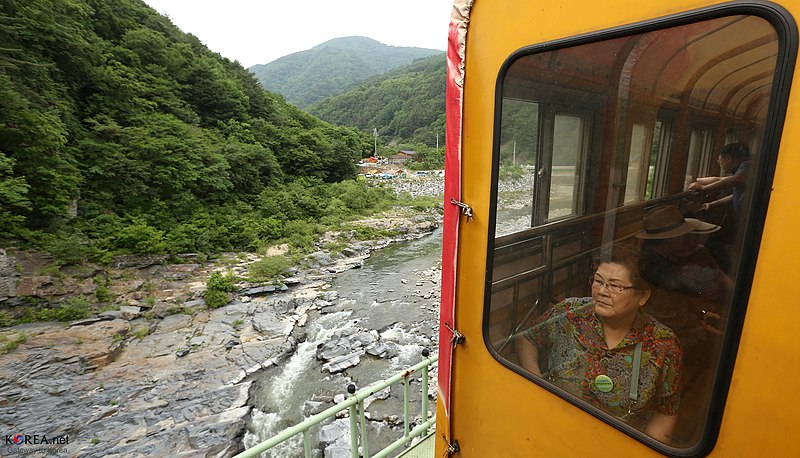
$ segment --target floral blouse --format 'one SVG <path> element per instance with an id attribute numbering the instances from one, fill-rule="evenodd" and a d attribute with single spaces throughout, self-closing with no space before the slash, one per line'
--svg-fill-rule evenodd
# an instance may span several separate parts
<path id="1" fill-rule="evenodd" d="M 679 399 L 679 382 L 682 360 L 682 350 L 674 332 L 644 312 L 637 313 L 630 331 L 614 349 L 607 348 L 602 322 L 595 314 L 591 298 L 582 298 L 570 298 L 557 305 L 541 316 L 536 324 L 525 332 L 525 336 L 538 348 L 541 362 L 546 362 L 546 366 L 542 366 L 543 376 L 554 384 L 635 427 L 642 429 L 654 411 L 669 415 L 677 414 Z M 637 401 L 630 399 L 634 352 L 637 342 L 642 342 L 642 347 Z"/>

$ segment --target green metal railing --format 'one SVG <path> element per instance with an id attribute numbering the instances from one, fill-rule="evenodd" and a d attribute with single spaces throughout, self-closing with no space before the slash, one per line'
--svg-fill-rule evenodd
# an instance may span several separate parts
<path id="1" fill-rule="evenodd" d="M 429 367 L 438 360 L 438 356 L 427 357 L 429 353 L 425 349 L 422 354 L 427 358 L 398 374 L 356 392 L 354 384 L 348 385 L 349 398 L 315 415 L 292 427 L 288 428 L 269 439 L 235 456 L 234 458 L 253 458 L 302 432 L 305 457 L 309 458 L 313 455 L 309 429 L 314 426 L 346 409 L 349 409 L 351 441 L 352 458 L 383 458 L 399 448 L 408 444 L 415 437 L 425 435 L 430 427 L 435 425 L 435 413 L 428 418 L 428 401 Z M 370 455 L 368 446 L 364 400 L 378 392 L 400 381 L 403 381 L 403 414 L 404 432 L 403 436 L 374 455 Z M 409 405 L 409 392 L 410 378 L 418 372 L 422 372 L 422 391 L 421 410 L 424 421 L 410 430 Z M 359 444 L 362 448 L 359 456 Z"/>

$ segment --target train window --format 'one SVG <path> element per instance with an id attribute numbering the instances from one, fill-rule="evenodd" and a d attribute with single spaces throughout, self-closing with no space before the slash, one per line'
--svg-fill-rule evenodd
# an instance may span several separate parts
<path id="1" fill-rule="evenodd" d="M 670 160 L 670 151 L 672 151 L 674 129 L 674 125 L 671 120 L 665 119 L 655 121 L 655 126 L 650 165 L 648 172 L 647 183 L 647 189 L 644 198 L 649 199 L 663 196 L 668 194 L 668 188 L 669 178 L 666 173 L 670 170 L 668 165 Z"/>
<path id="2" fill-rule="evenodd" d="M 696 448 L 715 426 L 713 386 L 729 382 L 714 377 L 726 351 L 724 335 L 739 332 L 729 319 L 746 302 L 736 298 L 750 286 L 742 271 L 752 254 L 743 242 L 748 225 L 757 225 L 754 198 L 770 159 L 762 152 L 779 59 L 779 36 L 771 22 L 757 15 L 729 15 L 624 35 L 618 32 L 605 39 L 521 50 L 510 58 L 499 75 L 494 163 L 493 228 L 489 252 L 485 320 L 487 344 L 500 361 L 546 389 L 638 438 L 645 434 L 669 446 L 684 449 Z"/>
<path id="3" fill-rule="evenodd" d="M 644 124 L 633 123 L 632 128 L 630 142 L 630 149 L 628 157 L 628 163 L 627 180 L 625 188 L 625 203 L 640 201 L 644 194 L 642 189 L 647 183 L 650 156 L 647 150 L 652 140 L 652 134 Z"/>
<path id="4" fill-rule="evenodd" d="M 579 116 L 564 114 L 556 114 L 554 118 L 552 163 L 549 171 L 550 181 L 550 189 L 547 216 L 548 221 L 577 214 L 578 208 L 581 171 L 585 136 L 583 119 Z"/>
<path id="5" fill-rule="evenodd" d="M 501 169 L 503 182 L 510 184 L 498 190 L 498 200 L 507 211 L 496 219 L 496 235 L 505 234 L 531 227 L 534 216 L 532 205 L 533 190 L 540 181 L 536 173 L 538 153 L 540 116 L 538 103 L 527 98 L 517 99 L 508 97 L 503 105 L 503 116 L 505 120 L 500 133 L 500 161 L 503 165 Z M 527 172 L 527 184 L 520 184 L 524 172 Z"/>
<path id="6" fill-rule="evenodd" d="M 700 128 L 693 128 L 690 134 L 688 150 L 688 156 L 686 173 L 684 183 L 684 188 L 687 188 L 696 178 L 709 175 L 711 171 L 709 165 L 711 162 L 710 157 L 712 149 L 711 142 L 710 129 Z"/>

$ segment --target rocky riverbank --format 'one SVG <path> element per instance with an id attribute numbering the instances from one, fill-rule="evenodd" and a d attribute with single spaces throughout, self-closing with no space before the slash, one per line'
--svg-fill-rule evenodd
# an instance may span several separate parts
<path id="1" fill-rule="evenodd" d="M 9 435 L 20 435 L 16 452 L 55 450 L 59 456 L 230 456 L 242 450 L 242 439 L 251 410 L 249 403 L 253 374 L 281 363 L 302 340 L 308 313 L 329 307 L 337 297 L 327 288 L 333 275 L 361 265 L 372 251 L 397 242 L 425 236 L 439 226 L 440 211 L 378 217 L 360 223 L 376 228 L 393 230 L 400 235 L 380 240 L 354 241 L 336 254 L 320 248 L 279 285 L 238 283 L 227 305 L 210 311 L 202 298 L 208 276 L 215 270 L 245 278 L 248 267 L 259 259 L 254 255 L 230 255 L 203 262 L 189 256 L 180 264 L 173 264 L 160 257 L 119 259 L 113 267 L 87 266 L 53 271 L 47 258 L 34 253 L 11 250 L 0 250 L 0 307 L 8 308 L 57 297 L 67 304 L 72 297 L 106 295 L 123 306 L 68 323 L 34 323 L 0 329 L 0 342 L 5 353 L 0 358 L 0 393 L 3 397 L 0 421 Z M 57 445 L 25 444 L 25 435 L 56 439 Z M 371 340 L 363 350 L 378 353 L 390 350 Z M 325 355 L 336 355 L 335 349 L 324 349 Z"/>
<path id="2" fill-rule="evenodd" d="M 118 306 L 84 319 L 64 323 L 56 322 L 36 323 L 0 328 L 0 423 L 9 436 L 19 441 L 10 452 L 31 454 L 35 449 L 58 456 L 102 457 L 153 456 L 231 456 L 243 449 L 242 440 L 254 414 L 253 393 L 258 376 L 276 370 L 305 338 L 308 314 L 335 314 L 346 308 L 350 298 L 339 298 L 329 285 L 336 274 L 362 265 L 374 250 L 429 234 L 440 224 L 441 212 L 418 213 L 408 210 L 359 222 L 372 228 L 393 230 L 400 235 L 379 240 L 354 241 L 335 253 L 323 249 L 343 234 L 327 234 L 304 263 L 279 285 L 238 283 L 226 306 L 208 310 L 203 299 L 207 279 L 214 272 L 231 273 L 244 279 L 250 266 L 260 258 L 253 254 L 228 254 L 209 261 L 187 254 L 179 264 L 160 257 L 122 257 L 111 266 L 85 266 L 54 269 L 51 260 L 39 253 L 0 248 L 0 311 L 47 302 L 70 304 L 78 297 L 110 298 Z M 403 333 L 402 328 L 376 326 L 385 333 L 357 332 L 342 341 L 336 335 L 318 351 L 331 374 L 352 363 L 352 353 L 391 358 L 395 349 L 383 334 Z M 423 279 L 407 285 L 402 277 L 395 287 L 433 307 L 438 300 L 438 271 L 422 272 Z M 436 176 L 381 183 L 411 195 L 441 196 L 444 181 Z M 504 205 L 524 207 L 529 197 L 531 175 L 519 180 L 501 184 L 501 200 L 508 196 Z M 25 436 L 49 439 L 50 445 L 26 443 Z M 342 432 L 332 433 L 333 447 Z"/>

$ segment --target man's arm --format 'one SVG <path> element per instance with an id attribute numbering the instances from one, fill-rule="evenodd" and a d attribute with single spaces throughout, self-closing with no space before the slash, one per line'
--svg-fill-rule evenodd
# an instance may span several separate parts
<path id="1" fill-rule="evenodd" d="M 689 185 L 689 190 L 702 190 L 702 188 L 711 184 L 717 181 L 721 180 L 722 177 L 701 177 Z"/>
<path id="2" fill-rule="evenodd" d="M 705 210 L 709 210 L 712 208 L 720 206 L 731 203 L 733 198 L 729 193 L 728 195 L 713 201 L 702 204 L 701 208 Z"/>
<path id="3" fill-rule="evenodd" d="M 727 189 L 746 184 L 746 177 L 743 175 L 730 175 L 732 176 L 720 177 L 713 177 L 715 180 L 706 184 L 701 183 L 702 178 L 698 179 L 695 183 L 692 183 L 689 187 L 690 190 L 705 191 L 710 191 Z"/>

